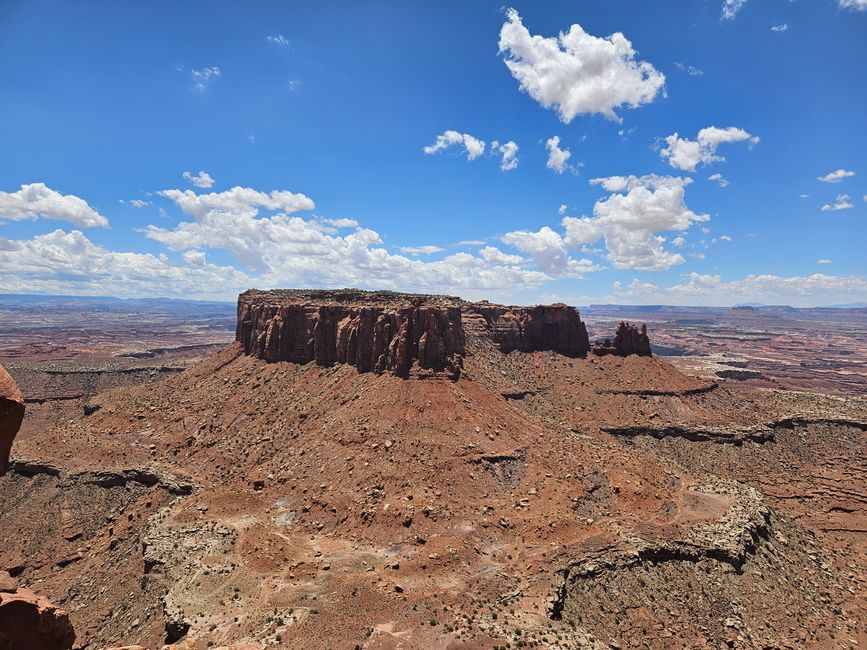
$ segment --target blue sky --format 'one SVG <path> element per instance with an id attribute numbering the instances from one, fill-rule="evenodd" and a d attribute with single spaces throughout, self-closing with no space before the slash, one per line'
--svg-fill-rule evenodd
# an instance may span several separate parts
<path id="1" fill-rule="evenodd" d="M 559 2 L 454 2 L 301 3 L 279 2 L 7 2 L 0 6 L 0 285 L 0 292 L 228 298 L 248 287 L 332 286 L 384 287 L 526 303 L 542 301 L 701 304 L 752 302 L 818 305 L 867 300 L 867 265 L 864 260 L 867 204 L 867 76 L 867 0 L 712 0 L 649 3 L 637 0 Z"/>

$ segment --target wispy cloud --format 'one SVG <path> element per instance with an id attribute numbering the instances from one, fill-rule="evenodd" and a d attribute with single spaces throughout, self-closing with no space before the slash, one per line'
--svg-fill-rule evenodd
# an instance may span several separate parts
<path id="1" fill-rule="evenodd" d="M 201 92 L 207 89 L 215 80 L 221 76 L 220 67 L 215 66 L 199 69 L 191 69 L 192 89 L 197 92 Z"/>
<path id="2" fill-rule="evenodd" d="M 289 44 L 289 42 L 281 33 L 276 35 L 269 35 L 264 38 L 269 42 L 281 46 L 285 46 Z"/>

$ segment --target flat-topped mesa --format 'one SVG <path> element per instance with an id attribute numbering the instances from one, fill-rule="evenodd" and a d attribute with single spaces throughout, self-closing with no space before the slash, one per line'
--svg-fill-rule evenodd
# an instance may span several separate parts
<path id="1" fill-rule="evenodd" d="M 529 307 L 507 307 L 482 303 L 476 303 L 469 306 L 467 312 L 481 315 L 484 319 L 486 328 L 504 354 L 516 350 L 527 352 L 550 350 L 569 357 L 585 357 L 590 349 L 588 334 L 577 310 L 564 304 L 540 305 Z"/>
<path id="2" fill-rule="evenodd" d="M 640 330 L 633 324 L 621 320 L 618 325 L 613 342 L 607 339 L 593 347 L 593 353 L 598 356 L 603 356 L 609 354 L 620 356 L 636 355 L 641 356 L 652 356 L 650 343 L 647 331 L 646 324 L 642 324 Z"/>
<path id="3" fill-rule="evenodd" d="M 361 372 L 390 372 L 406 378 L 414 368 L 447 373 L 457 379 L 461 370 L 465 351 L 459 299 L 450 297 L 349 290 L 334 291 L 248 291 L 239 296 L 236 338 L 243 346 L 246 354 L 270 361 L 315 362 L 321 365 L 344 363 L 354 366 Z"/>

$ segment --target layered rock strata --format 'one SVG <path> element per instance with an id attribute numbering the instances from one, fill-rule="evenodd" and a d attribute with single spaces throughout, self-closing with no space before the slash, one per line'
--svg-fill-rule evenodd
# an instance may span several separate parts
<path id="1" fill-rule="evenodd" d="M 0 364 L 0 476 L 4 475 L 8 469 L 10 453 L 13 441 L 20 427 L 24 416 L 25 406 L 22 396 L 15 382 Z"/>
<path id="2" fill-rule="evenodd" d="M 389 372 L 405 378 L 414 372 L 444 372 L 458 378 L 467 350 L 467 337 L 482 337 L 492 342 L 505 354 L 512 352 L 552 351 L 568 357 L 585 357 L 591 349 L 586 328 L 577 309 L 564 304 L 542 305 L 527 307 L 504 306 L 485 302 L 469 302 L 450 296 L 405 294 L 382 291 L 372 292 L 347 289 L 338 291 L 292 290 L 268 291 L 251 290 L 239 295 L 236 339 L 242 346 L 245 354 L 269 361 L 314 362 L 321 365 L 350 364 L 362 372 Z M 621 322 L 614 340 L 598 353 L 651 355 L 645 326 L 639 329 Z"/>

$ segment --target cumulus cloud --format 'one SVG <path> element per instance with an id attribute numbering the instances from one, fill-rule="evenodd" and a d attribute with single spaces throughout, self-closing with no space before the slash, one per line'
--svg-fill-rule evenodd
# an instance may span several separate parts
<path id="1" fill-rule="evenodd" d="M 400 248 L 401 252 L 412 255 L 429 255 L 444 251 L 444 249 L 438 246 L 432 245 L 426 245 L 422 246 L 405 246 Z"/>
<path id="2" fill-rule="evenodd" d="M 197 187 L 207 189 L 213 186 L 215 182 L 213 178 L 205 171 L 200 171 L 197 175 L 193 175 L 190 171 L 183 171 L 183 178 L 189 181 L 193 185 Z"/>
<path id="3" fill-rule="evenodd" d="M 458 145 L 463 147 L 469 161 L 473 160 L 484 154 L 486 143 L 468 134 L 462 134 L 453 130 L 447 130 L 436 137 L 434 144 L 423 147 L 424 154 L 434 154 L 454 146 Z"/>
<path id="4" fill-rule="evenodd" d="M 733 20 L 739 11 L 743 8 L 747 1 L 748 0 L 724 0 L 721 12 L 721 19 Z"/>
<path id="5" fill-rule="evenodd" d="M 838 4 L 840 8 L 849 10 L 854 11 L 867 11 L 867 0 L 838 0 Z"/>
<path id="6" fill-rule="evenodd" d="M 573 173 L 577 172 L 577 166 L 568 164 L 568 162 L 572 155 L 571 151 L 566 148 L 560 148 L 560 136 L 553 136 L 546 141 L 546 148 L 548 152 L 548 158 L 546 167 L 560 174 L 567 170 Z"/>
<path id="7" fill-rule="evenodd" d="M 833 204 L 824 204 L 821 208 L 821 212 L 831 211 L 835 211 L 853 208 L 854 207 L 848 194 L 838 194 Z"/>
<path id="8" fill-rule="evenodd" d="M 89 206 L 87 202 L 75 195 L 64 195 L 47 187 L 44 183 L 22 184 L 17 192 L 0 192 L 0 223 L 7 221 L 33 220 L 39 218 L 65 221 L 80 227 L 109 227 L 108 219 Z"/>
<path id="9" fill-rule="evenodd" d="M 508 254 L 493 246 L 487 246 L 479 250 L 480 256 L 486 261 L 492 264 L 503 265 L 518 265 L 527 262 L 526 258 L 516 255 Z"/>
<path id="10" fill-rule="evenodd" d="M 502 144 L 494 140 L 491 144 L 491 152 L 495 154 L 497 153 L 501 154 L 500 170 L 505 171 L 510 171 L 517 168 L 519 160 L 517 156 L 519 147 L 514 141 L 508 141 Z"/>
<path id="11" fill-rule="evenodd" d="M 519 267 L 510 260 L 497 260 L 490 256 L 456 253 L 434 261 L 414 260 L 414 256 L 440 252 L 438 247 L 407 247 L 403 250 L 411 256 L 390 253 L 383 247 L 380 233 L 363 227 L 353 220 L 329 220 L 321 217 L 303 218 L 290 213 L 314 209 L 314 202 L 303 194 L 286 191 L 261 192 L 250 188 L 236 187 L 221 193 L 200 194 L 175 189 L 161 191 L 158 195 L 172 200 L 190 219 L 170 228 L 152 225 L 145 228 L 145 235 L 180 253 L 220 250 L 231 255 L 243 271 L 251 276 L 259 286 L 304 286 L 319 287 L 352 286 L 433 292 L 450 292 L 478 297 L 501 294 L 539 286 L 552 278 L 541 269 Z"/>
<path id="12" fill-rule="evenodd" d="M 546 108 L 555 109 L 563 123 L 569 123 L 579 114 L 601 114 L 610 120 L 621 121 L 615 110 L 623 105 L 633 108 L 653 101 L 659 93 L 664 94 L 665 76 L 649 63 L 635 60 L 636 53 L 630 41 L 619 31 L 603 39 L 589 34 L 578 24 L 573 24 L 567 32 L 561 32 L 556 38 L 530 34 L 516 9 L 507 9 L 507 19 L 500 31 L 499 49 L 510 72 L 519 83 L 521 89 Z"/>
<path id="13" fill-rule="evenodd" d="M 565 277 L 582 278 L 587 273 L 599 270 L 599 266 L 591 260 L 584 258 L 576 260 L 569 256 L 564 239 L 560 234 L 545 226 L 538 231 L 515 231 L 507 233 L 501 238 L 503 242 L 514 247 L 521 252 L 529 255 L 534 261 L 539 270 L 554 277 Z"/>
<path id="14" fill-rule="evenodd" d="M 172 264 L 166 256 L 127 252 L 115 252 L 93 243 L 79 230 L 68 232 L 56 230 L 27 240 L 10 240 L 0 237 L 0 266 L 5 270 L 0 276 L 2 291 L 15 292 L 65 293 L 94 295 L 156 296 L 170 294 L 206 297 L 227 297 L 227 292 L 238 292 L 251 285 L 249 276 L 231 267 L 208 264 L 202 252 L 185 256 L 187 264 Z"/>
<path id="15" fill-rule="evenodd" d="M 716 173 L 709 176 L 708 180 L 712 181 L 717 182 L 720 187 L 728 187 L 731 183 L 727 180 L 719 173 Z"/>
<path id="16" fill-rule="evenodd" d="M 604 238 L 608 258 L 616 269 L 665 270 L 684 261 L 683 255 L 664 249 L 665 238 L 657 233 L 668 231 L 686 231 L 693 223 L 709 221 L 709 215 L 692 212 L 685 204 L 685 188 L 693 181 L 689 178 L 648 175 L 643 177 L 629 176 L 617 176 L 593 179 L 590 183 L 600 186 L 611 194 L 595 203 L 592 217 L 563 217 L 562 224 L 566 232 L 564 240 L 568 248 L 577 249 Z M 673 244 L 682 246 L 682 238 Z"/>
<path id="17" fill-rule="evenodd" d="M 817 180 L 827 183 L 837 183 L 847 178 L 854 176 L 856 172 L 840 168 L 825 175 L 817 177 Z"/>
<path id="18" fill-rule="evenodd" d="M 664 139 L 667 146 L 660 150 L 660 156 L 668 161 L 672 168 L 693 172 L 699 164 L 706 166 L 716 162 L 725 161 L 723 157 L 715 154 L 720 144 L 748 141 L 751 146 L 759 143 L 759 138 L 740 128 L 734 127 L 720 128 L 712 126 L 699 130 L 696 141 L 678 137 L 678 132 L 670 135 Z"/>
<path id="19" fill-rule="evenodd" d="M 191 69 L 192 90 L 199 92 L 206 90 L 215 80 L 221 76 L 220 68 L 216 66 L 199 69 Z"/>

